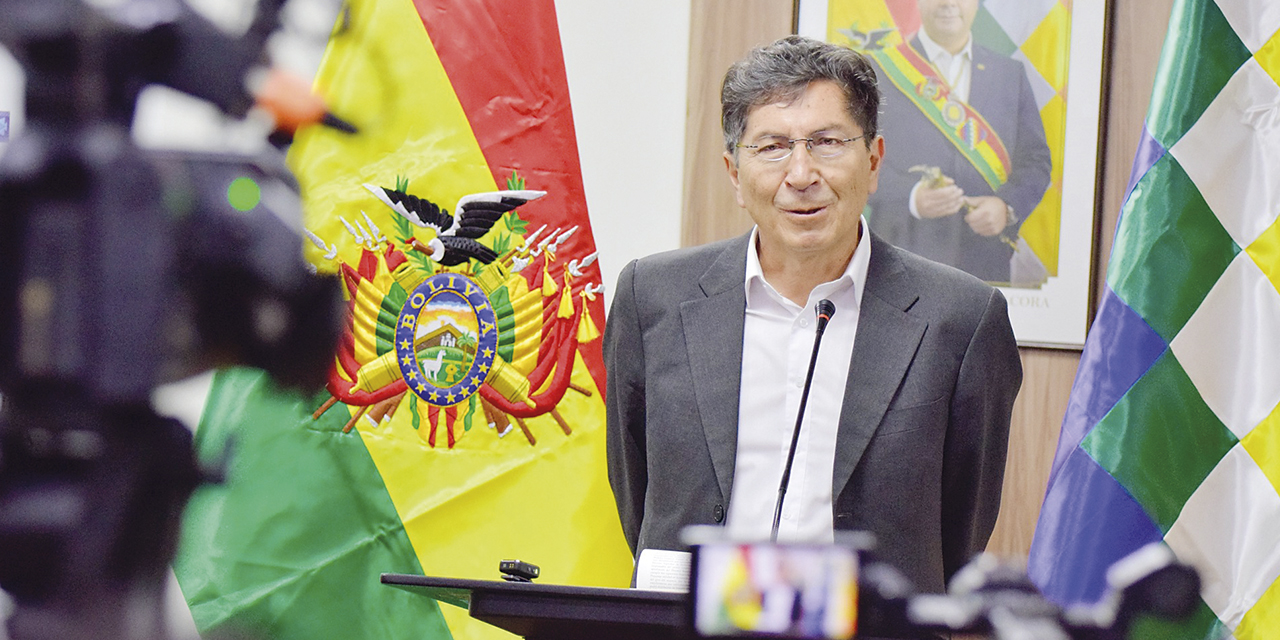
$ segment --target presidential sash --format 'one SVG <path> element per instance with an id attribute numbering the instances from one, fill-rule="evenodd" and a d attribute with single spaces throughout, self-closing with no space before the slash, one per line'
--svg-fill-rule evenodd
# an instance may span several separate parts
<path id="1" fill-rule="evenodd" d="M 1006 182 L 1011 168 L 1010 157 L 1001 139 L 988 122 L 971 106 L 951 96 L 951 88 L 929 61 L 905 42 L 896 46 L 875 49 L 869 48 L 863 52 L 876 61 L 887 79 L 906 96 L 982 176 L 994 191 Z"/>

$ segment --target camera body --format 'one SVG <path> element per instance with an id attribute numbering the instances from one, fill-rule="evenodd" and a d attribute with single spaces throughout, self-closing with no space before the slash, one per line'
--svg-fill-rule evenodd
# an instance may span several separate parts
<path id="1" fill-rule="evenodd" d="M 0 158 L 0 320 L 0 586 L 17 602 L 8 633 L 13 639 L 163 637 L 161 600 L 182 508 L 201 477 L 186 427 L 154 413 L 150 398 L 155 386 L 217 365 L 240 364 L 263 368 L 284 384 L 313 388 L 323 383 L 345 312 L 338 280 L 314 277 L 303 259 L 299 189 L 276 148 L 252 156 L 204 155 L 139 150 L 129 132 L 138 93 L 148 84 L 163 84 L 207 99 L 232 116 L 243 115 L 253 103 L 244 79 L 259 63 L 282 1 L 261 0 L 257 17 L 242 38 L 225 35 L 177 0 L 127 0 L 106 5 L 75 0 L 0 0 L 0 39 L 27 72 L 27 126 Z"/>

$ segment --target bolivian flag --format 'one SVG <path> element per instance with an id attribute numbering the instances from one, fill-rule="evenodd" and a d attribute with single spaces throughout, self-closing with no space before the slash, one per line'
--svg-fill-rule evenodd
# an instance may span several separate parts
<path id="1" fill-rule="evenodd" d="M 302 131 L 289 157 L 303 187 L 311 262 L 344 281 L 350 320 L 324 389 L 304 394 L 281 393 L 255 371 L 221 372 L 214 383 L 197 436 L 203 455 L 214 456 L 230 441 L 233 453 L 226 484 L 198 492 L 188 510 L 175 571 L 201 632 L 242 630 L 268 638 L 474 638 L 507 636 L 451 607 L 378 583 L 382 571 L 497 580 L 499 560 L 517 558 L 542 566 L 542 583 L 625 587 L 632 569 L 604 469 L 603 367 L 599 343 L 604 304 L 580 172 L 553 0 L 364 0 L 348 3 L 335 28 L 316 84 L 332 110 L 361 128 L 355 136 L 324 130 Z"/>

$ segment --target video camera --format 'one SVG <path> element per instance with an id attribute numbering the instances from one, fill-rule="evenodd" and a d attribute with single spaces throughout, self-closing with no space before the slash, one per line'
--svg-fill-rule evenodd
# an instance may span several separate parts
<path id="1" fill-rule="evenodd" d="M 721 527 L 689 527 L 682 537 L 694 548 L 690 574 L 690 627 L 702 638 L 767 638 L 797 640 L 849 640 L 856 638 L 935 639 L 958 634 L 1002 640 L 1123 640 L 1141 616 L 1178 621 L 1192 615 L 1199 601 L 1200 581 L 1195 569 L 1178 562 L 1167 546 L 1155 542 L 1112 565 L 1108 572 L 1108 596 L 1097 604 L 1065 609 L 1045 599 L 1021 569 L 985 554 L 977 557 L 953 576 L 947 594 L 919 594 L 897 569 L 883 562 L 866 562 L 875 540 L 866 533 L 837 532 L 835 544 L 747 543 L 727 539 Z"/>
<path id="2" fill-rule="evenodd" d="M 18 605 L 8 627 L 12 638 L 162 638 L 161 599 L 182 508 L 201 477 L 186 427 L 153 411 L 149 398 L 156 386 L 219 364 L 259 366 L 287 385 L 320 386 L 339 334 L 343 310 L 338 282 L 313 276 L 302 258 L 299 190 L 276 148 L 249 157 L 142 151 L 131 141 L 130 128 L 139 92 L 149 84 L 162 84 L 207 100 L 231 116 L 243 116 L 255 102 L 246 80 L 258 72 L 284 0 L 260 0 L 255 19 L 243 36 L 229 37 L 178 0 L 0 0 L 0 40 L 21 64 L 27 76 L 27 125 L 0 159 L 0 390 L 0 584 Z"/>

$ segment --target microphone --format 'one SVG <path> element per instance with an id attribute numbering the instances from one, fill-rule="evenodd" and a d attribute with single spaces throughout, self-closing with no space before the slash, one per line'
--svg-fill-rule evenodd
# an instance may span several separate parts
<path id="1" fill-rule="evenodd" d="M 816 304 L 815 309 L 817 320 L 817 325 L 816 332 L 818 337 L 815 339 L 815 343 L 819 340 L 824 331 L 827 324 L 836 311 L 834 303 L 826 299 L 822 299 Z"/>
<path id="2" fill-rule="evenodd" d="M 785 464 L 779 487 L 771 534 L 771 542 L 777 542 L 782 508 L 789 481 L 802 423 L 813 377 L 822 336 L 829 321 L 835 312 L 835 305 L 830 300 L 822 299 L 814 306 L 817 318 L 814 345 L 804 385 L 788 454 Z"/>

